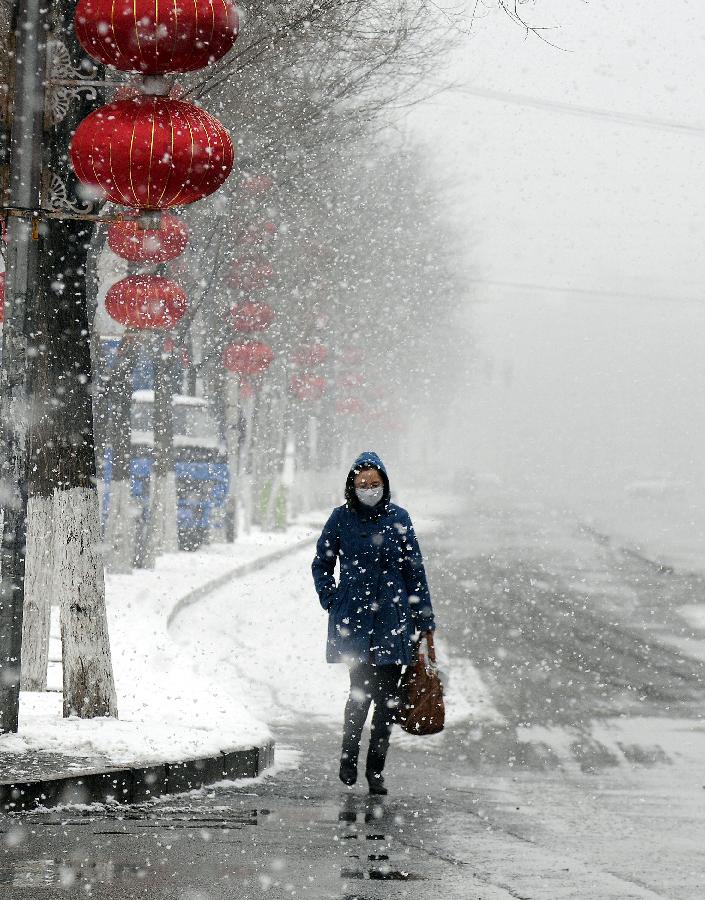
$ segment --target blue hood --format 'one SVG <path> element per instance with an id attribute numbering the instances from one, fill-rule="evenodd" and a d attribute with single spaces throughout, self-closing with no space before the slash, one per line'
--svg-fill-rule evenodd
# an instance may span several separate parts
<path id="1" fill-rule="evenodd" d="M 379 512 L 387 506 L 390 500 L 390 488 L 388 475 L 384 464 L 379 456 L 373 451 L 364 451 L 355 460 L 347 476 L 345 488 L 345 499 L 350 506 L 360 513 L 371 514 Z M 366 507 L 357 500 L 354 487 L 354 475 L 364 468 L 373 468 L 379 470 L 384 483 L 384 491 L 382 500 L 373 507 Z"/>

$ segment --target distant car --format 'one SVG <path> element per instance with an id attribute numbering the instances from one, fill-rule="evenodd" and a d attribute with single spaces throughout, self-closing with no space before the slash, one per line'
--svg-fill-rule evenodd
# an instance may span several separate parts
<path id="1" fill-rule="evenodd" d="M 177 523 L 180 549 L 195 550 L 206 541 L 214 512 L 225 505 L 228 494 L 229 477 L 226 448 L 222 440 L 209 403 L 206 399 L 184 395 L 173 395 L 174 437 L 173 441 L 177 496 Z M 140 507 L 139 527 L 142 532 L 148 522 L 150 485 L 154 446 L 153 417 L 154 394 L 152 390 L 138 390 L 133 393 L 131 413 L 131 441 L 132 451 L 130 466 L 132 496 Z M 108 495 L 112 468 L 112 455 L 109 448 L 104 463 L 104 481 Z M 143 545 L 142 536 L 137 534 L 136 547 Z"/>
<path id="2" fill-rule="evenodd" d="M 653 498 L 679 497 L 685 494 L 687 490 L 687 485 L 683 482 L 666 477 L 655 477 L 651 478 L 642 479 L 627 483 L 624 488 L 626 494 L 634 497 Z"/>
<path id="3" fill-rule="evenodd" d="M 474 471 L 468 468 L 464 468 L 456 471 L 453 478 L 453 482 L 455 490 L 464 495 L 473 494 L 477 488 L 476 475 Z"/>
<path id="4" fill-rule="evenodd" d="M 502 485 L 502 480 L 499 475 L 493 472 L 481 472 L 475 474 L 475 484 L 478 489 L 483 488 L 500 488 Z"/>
<path id="5" fill-rule="evenodd" d="M 206 541 L 213 511 L 225 505 L 228 494 L 228 475 L 227 452 L 207 399 L 178 394 L 173 396 L 174 458 L 178 502 L 177 519 L 180 548 L 187 550 L 195 550 Z M 153 411 L 154 395 L 152 390 L 134 391 L 131 417 L 132 469 L 133 496 L 142 498 L 145 505 L 148 499 L 154 441 L 153 428 Z"/>

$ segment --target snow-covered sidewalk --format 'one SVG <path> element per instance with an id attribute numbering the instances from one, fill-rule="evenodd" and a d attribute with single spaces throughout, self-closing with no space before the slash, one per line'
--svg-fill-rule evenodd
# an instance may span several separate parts
<path id="1" fill-rule="evenodd" d="M 198 673 L 188 655 L 169 636 L 166 622 L 183 598 L 243 568 L 247 571 L 290 548 L 313 542 L 319 527 L 314 515 L 306 517 L 312 524 L 294 524 L 284 533 L 265 533 L 255 529 L 232 544 L 213 545 L 195 553 L 182 553 L 160 557 L 154 570 L 139 570 L 128 576 L 107 576 L 107 598 L 112 654 L 118 697 L 119 719 L 63 719 L 58 621 L 53 621 L 49 691 L 41 694 L 21 694 L 19 733 L 0 736 L 0 779 L 38 777 L 38 773 L 55 774 L 100 768 L 194 759 L 259 746 L 271 739 L 269 729 L 243 702 L 237 686 L 225 678 L 209 678 Z M 229 626 L 225 610 L 223 627 Z"/>
<path id="2" fill-rule="evenodd" d="M 37 777 L 37 772 L 75 773 L 98 769 L 142 766 L 200 758 L 266 745 L 271 739 L 270 728 L 301 714 L 324 727 L 338 727 L 347 689 L 347 673 L 344 666 L 329 666 L 325 661 L 326 618 L 315 595 L 310 572 L 314 542 L 326 517 L 324 512 L 307 516 L 283 533 L 252 532 L 231 545 L 214 545 L 197 552 L 160 557 L 154 570 L 140 570 L 128 576 L 107 576 L 107 598 L 111 645 L 118 697 L 119 719 L 63 719 L 58 621 L 53 621 L 49 691 L 43 694 L 21 694 L 20 733 L 0 737 L 0 781 Z M 440 659 L 448 680 L 447 706 L 448 722 L 501 720 L 478 673 L 467 659 Z M 452 499 L 417 496 L 413 507 L 429 514 L 448 512 Z M 438 520 L 414 517 L 422 542 L 438 527 Z M 442 658 L 445 643 L 441 637 L 438 648 Z M 404 736 L 397 734 L 394 740 L 403 743 Z"/>
<path id="3" fill-rule="evenodd" d="M 228 682 L 240 697 L 245 709 L 273 726 L 289 725 L 305 718 L 312 728 L 339 728 L 350 681 L 345 665 L 329 665 L 325 659 L 327 618 L 318 601 L 311 577 L 312 548 L 305 548 L 204 597 L 201 601 L 182 611 L 172 622 L 171 633 L 200 673 L 210 681 Z M 441 670 L 447 683 L 446 704 L 448 725 L 465 722 L 498 724 L 502 720 L 476 667 L 467 659 L 449 656 L 441 625 L 437 645 Z M 452 508 L 451 498 L 429 498 L 415 494 L 410 508 L 443 514 Z M 414 516 L 415 527 L 425 552 L 439 520 Z M 393 741 L 400 746 L 417 746 L 418 739 L 394 730 Z M 425 744 L 444 742 L 444 733 L 424 739 Z"/>

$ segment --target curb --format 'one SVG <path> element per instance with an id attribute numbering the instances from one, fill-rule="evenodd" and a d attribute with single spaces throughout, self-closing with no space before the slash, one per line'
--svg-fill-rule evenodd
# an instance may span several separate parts
<path id="1" fill-rule="evenodd" d="M 593 524 L 579 521 L 579 525 L 581 529 L 593 536 L 599 542 L 629 557 L 636 559 L 656 570 L 659 574 L 670 575 L 676 573 L 676 566 L 648 555 L 638 546 L 617 534 L 611 534 L 603 531 Z M 680 570 L 681 574 L 695 574 L 684 568 Z"/>
<path id="2" fill-rule="evenodd" d="M 289 546 L 280 549 L 252 561 L 233 568 L 193 590 L 178 600 L 168 615 L 166 621 L 167 632 L 181 612 L 229 582 L 233 578 L 248 575 L 299 550 L 312 545 L 314 538 L 304 538 Z"/>
<path id="3" fill-rule="evenodd" d="M 59 805 L 113 802 L 126 804 L 145 802 L 163 795 L 181 793 L 226 779 L 256 777 L 272 764 L 274 759 L 274 744 L 270 741 L 260 747 L 221 753 L 217 756 L 118 768 L 89 770 L 78 775 L 52 777 L 24 782 L 0 782 L 0 812 L 20 812 L 40 807 L 50 807 Z"/>
<path id="4" fill-rule="evenodd" d="M 255 778 L 274 762 L 274 743 L 270 741 L 261 746 L 237 751 L 222 751 L 218 756 L 214 756 L 145 765 L 88 770 L 76 775 L 61 775 L 21 782 L 0 781 L 0 812 L 20 812 L 40 807 L 111 802 L 128 804 L 144 802 L 160 796 L 181 793 L 226 779 Z M 313 538 L 307 538 L 232 569 L 193 590 L 178 600 L 166 618 L 167 631 L 181 612 L 226 584 L 232 579 L 250 574 L 311 544 Z"/>

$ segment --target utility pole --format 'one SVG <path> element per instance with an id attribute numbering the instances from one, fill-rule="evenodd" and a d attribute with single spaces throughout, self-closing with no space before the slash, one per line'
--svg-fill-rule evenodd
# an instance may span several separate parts
<path id="1" fill-rule="evenodd" d="M 0 732 L 16 732 L 18 728 L 22 625 L 24 596 L 28 460 L 28 423 L 27 356 L 31 321 L 36 307 L 40 241 L 39 220 L 47 38 L 47 5 L 38 0 L 17 0 L 14 13 L 14 52 L 11 85 L 11 117 L 9 159 L 9 182 L 3 205 L 7 224 L 5 315 L 2 346 L 3 362 L 0 371 L 0 414 L 2 418 L 2 501 L 4 516 L 1 558 L 2 578 L 0 585 Z"/>

